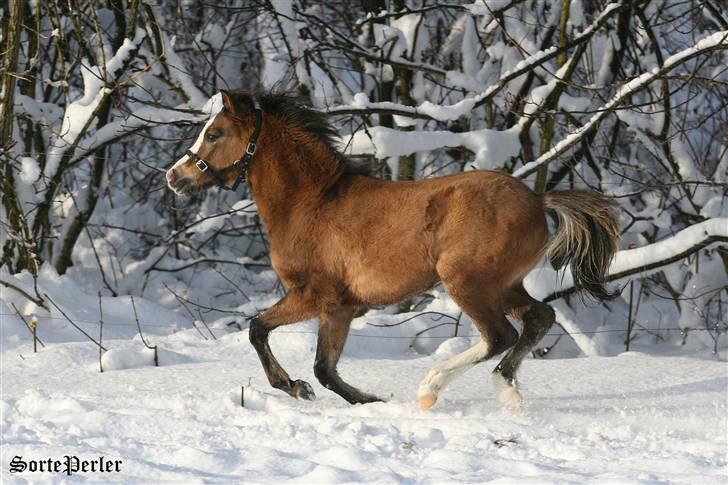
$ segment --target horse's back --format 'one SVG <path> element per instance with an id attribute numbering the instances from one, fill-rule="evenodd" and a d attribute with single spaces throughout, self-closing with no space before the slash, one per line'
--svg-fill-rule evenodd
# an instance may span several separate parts
<path id="1" fill-rule="evenodd" d="M 462 273 L 475 271 L 508 281 L 517 281 L 536 264 L 545 242 L 546 226 L 541 198 L 516 179 L 500 172 L 475 171 L 412 182 L 387 182 L 359 176 L 348 176 L 328 205 L 334 209 L 329 215 L 334 236 L 326 253 L 337 254 L 351 292 L 363 301 L 384 304 L 423 291 L 450 273 Z"/>

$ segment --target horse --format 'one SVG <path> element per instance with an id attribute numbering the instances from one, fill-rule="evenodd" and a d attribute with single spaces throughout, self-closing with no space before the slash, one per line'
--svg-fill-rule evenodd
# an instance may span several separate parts
<path id="1" fill-rule="evenodd" d="M 619 234 L 614 201 L 595 191 L 568 190 L 536 194 L 521 181 L 504 172 L 479 170 L 413 181 L 387 181 L 349 172 L 345 158 L 336 148 L 337 135 L 324 114 L 285 94 L 254 94 L 241 90 L 220 92 L 221 100 L 190 149 L 166 173 L 168 185 L 178 195 L 188 195 L 215 186 L 229 190 L 246 180 L 268 234 L 270 264 L 288 290 L 282 299 L 250 320 L 249 337 L 271 385 L 298 399 L 315 400 L 314 390 L 305 380 L 292 380 L 273 355 L 268 342 L 270 332 L 279 327 L 315 318 L 319 321 L 314 373 L 320 383 L 352 404 L 380 401 L 378 396 L 361 391 L 340 378 L 337 367 L 356 309 L 362 307 L 391 305 L 426 291 L 441 281 L 445 291 L 472 320 L 482 339 L 469 349 L 432 368 L 419 385 L 417 397 L 422 410 L 432 407 L 447 384 L 470 367 L 507 352 L 491 374 L 499 402 L 511 409 L 522 405 L 515 374 L 524 358 L 556 321 L 552 307 L 531 297 L 524 288 L 523 279 L 546 254 L 557 269 L 569 264 L 576 289 L 599 300 L 616 297 L 605 288 L 605 274 L 618 245 Z M 554 213 L 558 224 L 554 235 L 549 237 L 546 211 Z M 522 329 L 520 336 L 505 316 L 518 320 Z"/>

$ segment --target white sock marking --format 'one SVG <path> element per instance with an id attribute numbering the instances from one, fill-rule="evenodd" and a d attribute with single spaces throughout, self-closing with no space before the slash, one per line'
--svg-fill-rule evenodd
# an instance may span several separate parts
<path id="1" fill-rule="evenodd" d="M 447 384 L 473 366 L 487 355 L 489 347 L 488 342 L 481 341 L 465 351 L 451 358 L 447 361 L 434 367 L 421 382 L 418 389 L 418 399 L 431 398 L 433 403 L 437 398 L 438 394 Z"/>

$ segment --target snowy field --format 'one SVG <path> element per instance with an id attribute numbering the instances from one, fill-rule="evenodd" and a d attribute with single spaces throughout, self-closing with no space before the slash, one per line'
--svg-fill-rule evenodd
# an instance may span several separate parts
<path id="1" fill-rule="evenodd" d="M 312 370 L 314 335 L 304 334 L 273 335 L 272 347 L 293 377 L 311 381 L 319 398 L 313 402 L 297 401 L 269 387 L 245 331 L 228 332 L 212 328 L 219 340 L 204 340 L 192 328 L 149 338 L 160 347 L 160 367 L 155 367 L 138 339 L 106 341 L 114 350 L 104 356 L 107 372 L 99 373 L 97 348 L 89 342 L 54 343 L 34 354 L 28 341 L 5 345 L 2 354 L 2 482 L 67 481 L 66 475 L 8 472 L 8 463 L 16 454 L 26 459 L 102 456 L 123 461 L 120 473 L 72 475 L 71 480 L 146 482 L 172 481 L 185 483 L 258 482 L 275 483 L 414 482 L 581 483 L 726 483 L 728 377 L 726 362 L 681 356 L 654 356 L 638 352 L 609 357 L 525 361 L 521 375 L 526 409 L 518 414 L 499 409 L 488 374 L 495 363 L 477 366 L 447 389 L 431 412 L 421 412 L 415 403 L 416 386 L 429 368 L 446 357 L 447 343 L 432 356 L 407 355 L 362 357 L 349 350 L 340 364 L 341 374 L 354 384 L 388 398 L 389 402 L 352 406 L 316 383 Z M 240 406 L 241 385 L 245 385 L 245 407 Z"/>

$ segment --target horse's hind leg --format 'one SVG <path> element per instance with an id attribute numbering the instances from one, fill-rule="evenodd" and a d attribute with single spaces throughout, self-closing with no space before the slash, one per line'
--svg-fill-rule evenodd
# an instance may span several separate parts
<path id="1" fill-rule="evenodd" d="M 492 376 L 498 400 L 506 406 L 515 409 L 520 408 L 521 398 L 517 388 L 516 373 L 523 359 L 540 340 L 544 337 L 555 321 L 554 311 L 550 306 L 531 297 L 520 284 L 508 295 L 506 302 L 506 312 L 522 322 L 523 330 L 516 343 L 505 356 L 494 370 Z"/>
<path id="2" fill-rule="evenodd" d="M 517 333 L 503 315 L 501 301 L 497 294 L 487 291 L 488 285 L 476 275 L 469 277 L 461 273 L 457 278 L 442 279 L 446 290 L 458 305 L 474 322 L 481 335 L 481 341 L 466 351 L 433 368 L 421 382 L 418 389 L 418 398 L 421 409 L 428 409 L 435 404 L 439 393 L 447 384 L 470 368 L 508 349 L 517 340 Z"/>
<path id="3" fill-rule="evenodd" d="M 307 382 L 300 380 L 291 380 L 288 374 L 280 365 L 270 349 L 268 338 L 271 331 L 280 326 L 294 323 L 314 317 L 317 313 L 313 301 L 304 289 L 291 289 L 286 296 L 274 305 L 251 320 L 249 331 L 249 338 L 258 355 L 270 384 L 294 397 L 309 400 L 316 399 L 312 387 Z"/>
<path id="4" fill-rule="evenodd" d="M 342 380 L 337 371 L 337 365 L 346 341 L 354 311 L 351 307 L 344 307 L 319 315 L 319 328 L 316 358 L 314 369 L 315 376 L 323 386 L 339 395 L 351 404 L 375 402 L 381 400 L 375 396 L 360 391 Z"/>

